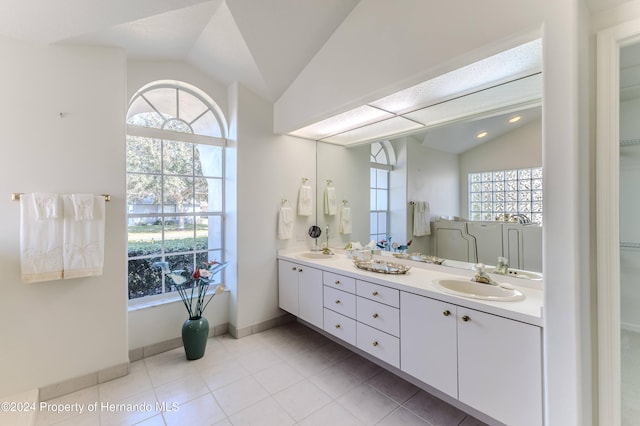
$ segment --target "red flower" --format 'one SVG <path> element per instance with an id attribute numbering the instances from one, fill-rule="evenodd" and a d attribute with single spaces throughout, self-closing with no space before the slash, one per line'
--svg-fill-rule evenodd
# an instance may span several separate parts
<path id="1" fill-rule="evenodd" d="M 196 269 L 193 273 L 192 278 L 196 280 L 200 278 L 200 273 L 199 269 Z"/>

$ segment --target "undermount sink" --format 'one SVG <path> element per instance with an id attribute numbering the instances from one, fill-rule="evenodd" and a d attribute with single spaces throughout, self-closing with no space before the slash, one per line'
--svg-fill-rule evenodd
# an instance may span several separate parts
<path id="1" fill-rule="evenodd" d="M 322 260 L 331 260 L 336 259 L 336 255 L 330 254 L 326 254 L 322 252 L 305 252 L 297 255 L 297 257 L 301 259 Z"/>
<path id="2" fill-rule="evenodd" d="M 543 279 L 543 275 L 535 272 L 516 269 L 508 269 L 506 276 L 526 279 L 539 281 Z M 485 272 L 490 273 L 494 273 L 496 267 L 490 266 L 485 266 Z"/>
<path id="3" fill-rule="evenodd" d="M 524 294 L 506 284 L 484 284 L 475 282 L 470 280 L 458 279 L 443 279 L 435 281 L 436 287 L 446 293 L 458 296 L 466 297 L 491 301 L 515 301 L 524 299 Z"/>

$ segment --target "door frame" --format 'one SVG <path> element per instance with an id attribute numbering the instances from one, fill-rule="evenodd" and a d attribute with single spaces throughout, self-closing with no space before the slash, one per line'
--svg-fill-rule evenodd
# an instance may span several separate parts
<path id="1" fill-rule="evenodd" d="M 621 425 L 621 408 L 620 277 L 619 194 L 620 118 L 620 48 L 640 41 L 640 18 L 600 31 L 597 35 L 597 99 L 596 122 L 596 188 L 597 212 L 596 229 L 597 255 L 597 304 L 598 326 L 598 390 L 599 424 Z"/>

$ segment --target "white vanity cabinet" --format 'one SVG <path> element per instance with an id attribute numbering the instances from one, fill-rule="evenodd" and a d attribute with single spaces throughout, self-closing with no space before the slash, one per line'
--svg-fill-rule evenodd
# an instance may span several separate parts
<path id="1" fill-rule="evenodd" d="M 405 292 L 401 292 L 400 301 L 402 307 L 401 311 L 401 370 L 429 385 L 453 397 L 458 399 L 457 341 L 456 306 L 451 304 Z"/>
<path id="2" fill-rule="evenodd" d="M 323 328 L 323 293 L 322 270 L 298 264 L 284 260 L 279 260 L 278 266 L 279 276 L 279 307 L 292 314 L 320 328 Z"/>
<path id="3" fill-rule="evenodd" d="M 542 425 L 542 383 L 541 346 L 542 332 L 540 327 L 401 291 L 401 370 L 507 425 Z"/>
<path id="4" fill-rule="evenodd" d="M 543 424 L 542 406 L 542 329 L 538 327 L 463 307 L 457 307 L 458 357 L 458 400 L 508 425 L 538 426 Z"/>

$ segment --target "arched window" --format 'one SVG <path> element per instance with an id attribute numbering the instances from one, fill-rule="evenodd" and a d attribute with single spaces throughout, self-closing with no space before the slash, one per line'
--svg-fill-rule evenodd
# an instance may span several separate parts
<path id="1" fill-rule="evenodd" d="M 223 260 L 224 246 L 223 220 L 224 208 L 224 151 L 226 143 L 227 125 L 221 110 L 212 99 L 195 87 L 175 81 L 152 83 L 139 90 L 130 101 L 127 117 L 127 155 L 128 273 L 129 299 L 160 295 L 175 290 L 159 271 L 151 267 L 154 262 L 167 261 L 172 270 L 180 269 L 192 271 L 206 261 Z"/>
<path id="2" fill-rule="evenodd" d="M 371 143 L 370 189 L 370 239 L 379 242 L 388 240 L 390 220 L 389 207 L 389 174 L 395 161 L 395 155 L 392 147 L 390 141 L 381 141 Z"/>

